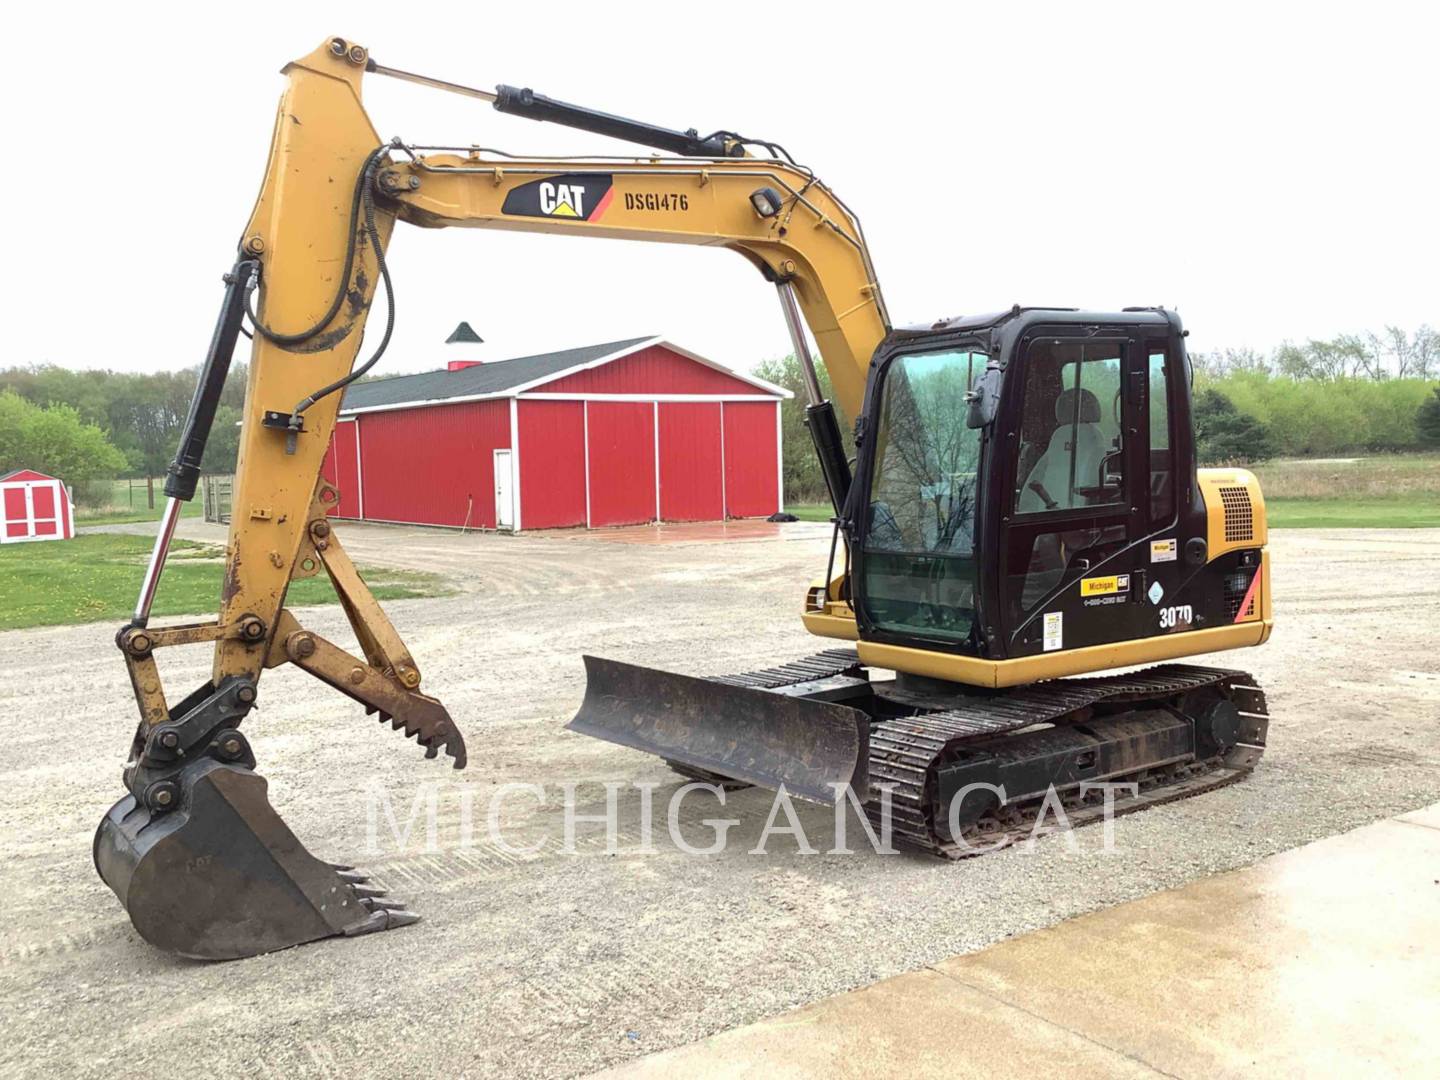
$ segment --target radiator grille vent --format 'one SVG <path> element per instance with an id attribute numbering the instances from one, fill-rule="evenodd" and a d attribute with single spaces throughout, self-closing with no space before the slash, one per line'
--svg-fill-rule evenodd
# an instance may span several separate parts
<path id="1" fill-rule="evenodd" d="M 1226 542 L 1242 542 L 1254 540 L 1253 509 L 1248 489 L 1242 486 L 1223 486 L 1218 489 L 1222 502 L 1224 514 L 1224 538 Z"/>

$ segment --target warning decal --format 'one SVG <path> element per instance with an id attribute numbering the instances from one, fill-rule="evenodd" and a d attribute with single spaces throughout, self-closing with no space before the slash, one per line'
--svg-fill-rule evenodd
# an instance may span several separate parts
<path id="1" fill-rule="evenodd" d="M 1043 625 L 1043 651 L 1054 651 L 1063 648 L 1063 612 L 1050 612 L 1044 614 Z"/>

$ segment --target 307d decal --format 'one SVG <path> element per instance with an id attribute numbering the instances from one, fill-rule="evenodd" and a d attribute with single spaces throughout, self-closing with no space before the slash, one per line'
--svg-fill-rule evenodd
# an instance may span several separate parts
<path id="1" fill-rule="evenodd" d="M 506 197 L 501 209 L 504 215 L 591 221 L 598 221 L 610 204 L 612 195 L 612 177 L 607 174 L 563 174 L 523 184 L 511 190 Z"/>
<path id="2" fill-rule="evenodd" d="M 1181 630 L 1190 629 L 1194 618 L 1192 605 L 1180 605 L 1159 608 L 1159 625 L 1162 630 Z"/>

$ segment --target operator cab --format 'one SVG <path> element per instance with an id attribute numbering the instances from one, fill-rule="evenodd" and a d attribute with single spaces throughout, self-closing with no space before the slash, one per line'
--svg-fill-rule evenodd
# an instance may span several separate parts
<path id="1" fill-rule="evenodd" d="M 1154 613 L 1160 598 L 1182 599 L 1205 560 L 1206 508 L 1196 482 L 1190 418 L 1190 379 L 1180 319 L 1162 308 L 1109 313 L 1016 308 L 1002 314 L 958 319 L 889 334 L 872 361 L 858 441 L 857 477 L 846 506 L 852 541 L 852 599 L 861 639 L 999 660 L 1147 637 L 1161 631 Z M 1221 614 L 1207 612 L 1197 587 L 1187 630 Z"/>

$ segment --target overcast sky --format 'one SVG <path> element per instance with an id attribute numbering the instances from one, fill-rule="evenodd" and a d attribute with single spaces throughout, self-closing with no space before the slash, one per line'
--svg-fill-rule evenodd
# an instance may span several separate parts
<path id="1" fill-rule="evenodd" d="M 1201 350 L 1440 321 L 1436 42 L 1440 19 L 1427 4 L 1147 4 L 781 3 L 379 3 L 310 4 L 251 0 L 240 8 L 192 3 L 146 14 L 147 4 L 31 4 L 11 10 L 3 79 L 8 151 L 3 365 L 43 362 L 139 371 L 195 365 L 203 356 L 227 269 L 260 182 L 283 65 L 336 33 L 368 46 L 379 62 L 483 88 L 502 82 L 673 127 L 729 128 L 782 142 L 854 208 L 863 221 L 892 316 L 899 324 L 1026 303 L 1109 308 L 1149 303 L 1178 307 Z M 741 369 L 790 350 L 773 292 L 737 255 L 705 249 L 546 236 L 404 228 L 391 244 L 399 324 L 382 372 L 425 370 L 444 360 L 443 338 L 464 318 L 503 356 L 654 333 Z M 369 76 L 365 102 L 382 136 L 541 153 L 615 152 L 616 143 L 495 113 L 487 104 Z"/>

